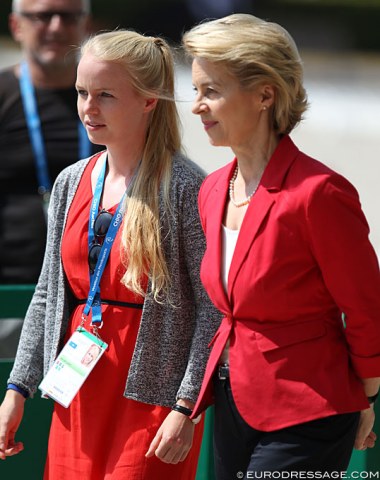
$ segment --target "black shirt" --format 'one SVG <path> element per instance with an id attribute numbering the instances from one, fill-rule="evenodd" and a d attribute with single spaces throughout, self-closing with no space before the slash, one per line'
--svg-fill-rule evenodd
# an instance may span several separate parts
<path id="1" fill-rule="evenodd" d="M 23 108 L 18 80 L 11 69 L 0 72 L 0 284 L 21 283 L 36 283 L 41 267 L 45 247 L 46 227 L 41 197 L 38 193 L 38 186 L 34 156 L 31 146 Z M 50 177 L 53 182 L 62 169 L 78 160 L 78 130 L 77 95 L 74 87 L 66 89 L 36 89 L 37 106 L 40 118 Z M 93 154 L 104 147 L 93 145 Z"/>

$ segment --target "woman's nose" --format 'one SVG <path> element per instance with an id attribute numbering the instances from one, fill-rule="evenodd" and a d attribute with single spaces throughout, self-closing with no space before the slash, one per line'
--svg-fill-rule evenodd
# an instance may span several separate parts
<path id="1" fill-rule="evenodd" d="M 192 107 L 192 113 L 195 114 L 199 114 L 203 112 L 207 109 L 207 107 L 204 103 L 197 99 L 196 98 L 193 102 Z"/>
<path id="2" fill-rule="evenodd" d="M 97 109 L 97 105 L 95 99 L 89 95 L 88 95 L 85 101 L 83 106 L 83 110 L 86 112 L 92 112 L 96 110 Z"/>

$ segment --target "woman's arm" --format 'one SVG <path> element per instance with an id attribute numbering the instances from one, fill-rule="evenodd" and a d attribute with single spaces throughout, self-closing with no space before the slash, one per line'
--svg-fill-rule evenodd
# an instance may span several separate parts
<path id="1" fill-rule="evenodd" d="M 22 442 L 15 442 L 15 436 L 21 422 L 23 416 L 25 399 L 20 393 L 12 390 L 8 390 L 0 407 L 0 459 L 5 461 L 6 457 L 15 455 L 21 452 L 24 448 Z"/>
<path id="2" fill-rule="evenodd" d="M 53 193 L 49 207 L 48 222 L 47 241 L 42 268 L 36 288 L 29 306 L 24 320 L 14 365 L 9 378 L 8 383 L 13 383 L 20 386 L 32 395 L 35 393 L 38 383 L 42 377 L 43 373 L 44 337 L 44 330 L 47 294 L 49 281 L 49 272 L 51 261 L 51 252 L 60 247 L 54 244 L 53 238 L 54 238 L 55 219 L 54 210 L 55 196 Z"/>
<path id="3" fill-rule="evenodd" d="M 200 220 L 198 209 L 198 193 L 203 180 L 200 176 L 192 185 L 187 185 L 183 192 L 182 203 L 181 230 L 182 254 L 184 258 L 188 275 L 190 282 L 195 310 L 195 322 L 192 342 L 189 353 L 187 368 L 176 398 L 195 403 L 201 386 L 210 350 L 208 346 L 220 324 L 222 316 L 212 303 L 207 294 L 201 282 L 200 275 L 200 268 L 206 247 L 206 241 Z"/>
<path id="4" fill-rule="evenodd" d="M 199 188 L 204 179 L 199 173 L 189 181 L 180 185 L 178 195 L 180 196 L 179 209 L 176 213 L 176 217 L 180 225 L 179 250 L 180 256 L 185 265 L 186 275 L 180 280 L 184 282 L 183 287 L 194 310 L 193 337 L 189 350 L 187 367 L 177 394 L 176 403 L 192 410 L 200 389 L 209 353 L 208 345 L 220 323 L 221 317 L 210 301 L 200 281 L 200 266 L 205 249 L 205 240 L 198 213 L 197 200 Z M 177 463 L 185 459 L 192 445 L 194 431 L 197 427 L 189 417 L 178 411 L 171 411 L 161 425 L 146 454 L 147 457 L 155 455 L 166 463 Z"/>
<path id="5" fill-rule="evenodd" d="M 361 207 L 357 192 L 349 182 L 338 174 L 332 174 L 319 181 L 310 192 L 307 204 L 306 224 L 308 229 L 310 246 L 320 269 L 325 284 L 336 304 L 345 315 L 345 334 L 352 366 L 359 378 L 375 378 L 380 376 L 380 274 L 377 256 L 369 240 L 369 228 Z M 376 391 L 376 380 L 365 382 L 366 393 L 373 393 L 370 389 L 373 381 Z"/>
<path id="6" fill-rule="evenodd" d="M 72 196 L 69 191 L 72 186 L 71 177 L 73 171 L 78 180 L 77 170 L 81 174 L 83 162 L 78 163 L 64 170 L 57 178 L 52 191 L 48 214 L 48 224 L 46 246 L 41 273 L 33 296 L 25 317 L 14 365 L 8 383 L 14 383 L 33 395 L 43 375 L 47 346 L 53 339 L 53 331 L 55 327 L 55 319 L 54 314 L 58 304 L 58 297 L 63 296 L 62 285 L 58 283 L 61 270 L 60 247 L 67 205 Z M 47 324 L 51 327 L 51 332 L 44 332 Z M 51 312 L 47 316 L 47 311 Z"/>
<path id="7" fill-rule="evenodd" d="M 367 397 L 373 397 L 379 391 L 380 381 L 380 306 L 379 296 L 380 286 L 380 276 L 377 258 L 368 238 L 369 230 L 365 217 L 362 211 L 357 193 L 350 183 L 339 175 L 333 175 L 318 185 L 316 189 L 310 193 L 308 205 L 307 220 L 312 249 L 322 273 L 325 283 L 336 303 L 345 315 L 345 333 L 352 365 L 358 377 L 362 379 L 364 390 Z M 372 403 L 368 408 L 361 411 L 359 424 L 354 447 L 360 451 L 375 446 L 376 434 L 372 431 L 375 419 L 374 407 Z"/>
<path id="8" fill-rule="evenodd" d="M 374 447 L 377 436 L 373 430 L 375 419 L 374 407 L 376 398 L 379 392 L 380 382 L 380 377 L 373 377 L 375 378 L 362 379 L 365 392 L 369 399 L 370 405 L 368 409 L 361 411 L 359 423 L 354 447 L 359 450 L 363 450 Z"/>

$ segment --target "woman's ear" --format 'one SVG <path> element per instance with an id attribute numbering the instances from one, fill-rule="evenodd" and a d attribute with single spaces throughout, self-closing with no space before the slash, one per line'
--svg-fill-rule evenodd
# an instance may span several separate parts
<path id="1" fill-rule="evenodd" d="M 266 109 L 270 108 L 273 104 L 275 100 L 275 88 L 271 85 L 267 84 L 263 84 L 261 88 L 261 101 L 262 107 Z"/>
<path id="2" fill-rule="evenodd" d="M 145 106 L 144 110 L 145 112 L 149 112 L 153 110 L 154 110 L 155 106 L 156 107 L 158 100 L 157 98 L 147 98 L 145 101 Z"/>

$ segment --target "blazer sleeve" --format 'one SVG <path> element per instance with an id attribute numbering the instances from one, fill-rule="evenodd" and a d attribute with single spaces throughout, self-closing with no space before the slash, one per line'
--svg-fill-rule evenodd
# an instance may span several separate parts
<path id="1" fill-rule="evenodd" d="M 380 279 L 379 266 L 376 254 L 369 240 L 369 228 L 361 207 L 357 191 L 348 181 L 338 174 L 331 174 L 318 183 L 309 193 L 306 216 L 308 232 L 313 253 L 320 268 L 325 284 L 337 305 L 345 315 L 345 333 L 353 367 L 360 378 L 380 377 Z"/>

